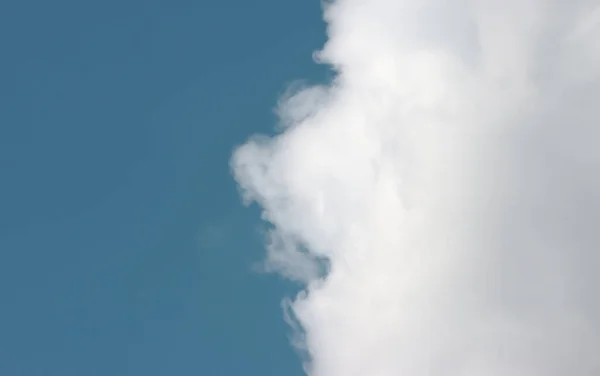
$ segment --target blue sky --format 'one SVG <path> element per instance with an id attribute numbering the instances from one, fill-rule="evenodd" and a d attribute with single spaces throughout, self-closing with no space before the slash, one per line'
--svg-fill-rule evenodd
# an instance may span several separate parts
<path id="1" fill-rule="evenodd" d="M 326 76 L 325 68 L 312 63 L 312 51 L 321 47 L 325 39 L 319 1 L 274 0 L 213 2 L 205 1 L 4 1 L 0 7 L 0 172 L 0 375 L 204 375 L 302 375 L 300 363 L 288 342 L 280 308 L 281 298 L 295 290 L 277 277 L 255 274 L 251 265 L 263 257 L 257 212 L 242 207 L 227 164 L 233 147 L 255 132 L 271 132 L 276 122 L 272 110 L 286 83 L 299 78 L 320 81 Z"/>

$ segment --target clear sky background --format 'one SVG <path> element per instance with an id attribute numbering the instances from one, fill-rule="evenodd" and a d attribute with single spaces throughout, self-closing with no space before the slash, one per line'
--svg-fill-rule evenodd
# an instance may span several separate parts
<path id="1" fill-rule="evenodd" d="M 233 147 L 255 132 L 271 132 L 276 120 L 272 111 L 286 84 L 295 79 L 323 80 L 326 68 L 315 65 L 310 54 L 326 41 L 319 1 L 276 0 L 188 1 L 173 0 L 43 1 L 8 1 L 0 4 L 0 286 L 0 374 L 10 376 L 181 375 L 302 375 L 300 361 L 289 345 L 280 309 L 281 298 L 295 289 L 275 276 L 253 273 L 252 264 L 262 259 L 262 243 L 257 231 L 258 213 L 242 207 L 227 164 Z"/>

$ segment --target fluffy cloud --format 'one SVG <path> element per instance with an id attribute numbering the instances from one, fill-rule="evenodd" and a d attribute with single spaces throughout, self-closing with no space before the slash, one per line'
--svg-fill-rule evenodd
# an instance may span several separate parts
<path id="1" fill-rule="evenodd" d="M 443 0 L 337 0 L 324 6 L 329 38 L 317 60 L 332 66 L 338 74 L 330 85 L 305 88 L 281 101 L 282 132 L 274 138 L 254 137 L 235 151 L 230 164 L 247 202 L 256 201 L 263 209 L 263 219 L 273 225 L 267 241 L 267 267 L 305 284 L 305 289 L 288 306 L 298 332 L 297 345 L 307 350 L 306 372 L 313 376 L 497 376 L 599 375 L 600 371 L 600 299 L 594 288 L 600 283 L 596 270 L 600 267 L 600 144 L 600 7 L 588 0 L 469 0 L 450 2 Z M 327 260 L 328 272 L 323 276 L 323 260 Z"/>

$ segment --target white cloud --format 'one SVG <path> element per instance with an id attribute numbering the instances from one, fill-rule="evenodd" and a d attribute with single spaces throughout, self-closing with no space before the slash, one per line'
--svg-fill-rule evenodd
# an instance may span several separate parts
<path id="1" fill-rule="evenodd" d="M 600 375 L 600 298 L 596 291 L 600 261 L 600 128 L 600 9 L 593 1 L 499 0 L 446 1 L 442 0 L 338 0 L 326 6 L 329 40 L 318 57 L 339 73 L 330 87 L 307 88 L 281 102 L 279 112 L 285 127 L 276 138 L 254 138 L 236 150 L 231 162 L 234 174 L 248 201 L 255 200 L 264 208 L 263 219 L 274 226 L 266 262 L 269 268 L 306 283 L 306 289 L 289 306 L 301 329 L 299 340 L 310 356 L 305 369 L 311 376 L 497 376 Z M 319 273 L 318 258 L 330 259 L 330 271 L 324 279 Z"/>

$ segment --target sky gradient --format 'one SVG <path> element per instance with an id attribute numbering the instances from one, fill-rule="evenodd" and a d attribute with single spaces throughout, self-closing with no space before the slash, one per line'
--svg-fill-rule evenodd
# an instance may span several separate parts
<path id="1" fill-rule="evenodd" d="M 281 315 L 280 299 L 295 288 L 277 277 L 255 273 L 251 267 L 263 257 L 256 210 L 243 208 L 228 166 L 232 148 L 257 131 L 272 132 L 276 120 L 272 111 L 286 84 L 295 79 L 322 80 L 326 70 L 312 63 L 312 51 L 322 46 L 325 37 L 319 1 L 123 1 L 83 2 L 62 0 L 52 1 L 3 2 L 0 6 L 0 172 L 0 374 L 20 376 L 137 375 L 302 375 L 300 362 L 288 343 L 288 330 Z"/>

